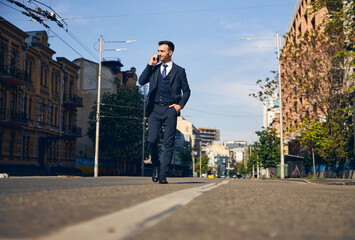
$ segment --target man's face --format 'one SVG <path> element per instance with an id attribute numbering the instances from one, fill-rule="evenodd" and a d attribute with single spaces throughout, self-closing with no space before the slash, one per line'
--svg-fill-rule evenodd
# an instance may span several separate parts
<path id="1" fill-rule="evenodd" d="M 163 62 L 164 63 L 169 62 L 171 61 L 171 57 L 173 52 L 171 50 L 170 51 L 168 46 L 167 44 L 163 44 L 158 47 L 158 54 L 159 60 Z"/>

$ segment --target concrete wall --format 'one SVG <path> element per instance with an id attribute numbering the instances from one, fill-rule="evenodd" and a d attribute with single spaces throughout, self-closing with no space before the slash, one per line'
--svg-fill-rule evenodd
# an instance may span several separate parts
<path id="1" fill-rule="evenodd" d="M 95 152 L 94 144 L 87 135 L 89 115 L 94 105 L 97 100 L 98 82 L 98 63 L 92 62 L 83 58 L 72 61 L 80 67 L 79 74 L 78 89 L 78 93 L 83 99 L 83 103 L 84 107 L 78 109 L 78 119 L 77 123 L 82 129 L 82 137 L 78 138 L 77 141 L 76 156 L 84 158 L 94 158 Z M 116 93 L 117 89 L 115 82 L 115 76 L 108 67 L 102 67 L 101 82 L 101 96 L 106 92 Z"/>

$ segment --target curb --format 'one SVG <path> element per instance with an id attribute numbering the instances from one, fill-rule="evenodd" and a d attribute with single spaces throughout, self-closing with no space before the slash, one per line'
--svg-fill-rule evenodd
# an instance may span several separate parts
<path id="1" fill-rule="evenodd" d="M 9 178 L 9 175 L 6 173 L 0 173 L 0 178 Z"/>

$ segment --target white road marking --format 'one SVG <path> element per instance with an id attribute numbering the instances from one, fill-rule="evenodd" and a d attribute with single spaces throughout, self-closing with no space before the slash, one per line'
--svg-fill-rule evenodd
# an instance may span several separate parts
<path id="1" fill-rule="evenodd" d="M 185 205 L 203 193 L 213 189 L 229 182 L 229 180 L 226 180 L 218 184 L 209 184 L 202 186 L 182 190 L 156 198 L 132 207 L 107 215 L 99 217 L 89 221 L 70 226 L 39 239 L 43 240 L 68 240 L 73 239 L 98 240 L 110 240 L 125 239 L 141 231 L 154 225 L 181 207 Z"/>

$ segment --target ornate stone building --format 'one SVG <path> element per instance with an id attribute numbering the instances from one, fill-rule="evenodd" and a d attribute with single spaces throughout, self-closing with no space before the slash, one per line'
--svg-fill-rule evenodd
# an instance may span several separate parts
<path id="1" fill-rule="evenodd" d="M 44 31 L 24 32 L 4 19 L 0 17 L 0 172 L 6 172 L 12 174 L 43 174 L 71 172 L 75 171 L 75 160 L 76 138 L 81 136 L 81 129 L 76 126 L 77 108 L 82 106 L 82 100 L 76 93 L 78 74 L 79 67 L 65 58 L 57 58 L 57 61 L 52 59 L 54 52 L 49 46 L 47 33 Z"/>

